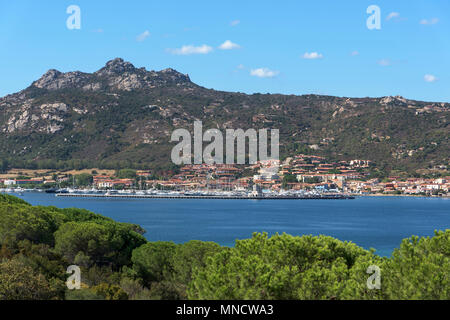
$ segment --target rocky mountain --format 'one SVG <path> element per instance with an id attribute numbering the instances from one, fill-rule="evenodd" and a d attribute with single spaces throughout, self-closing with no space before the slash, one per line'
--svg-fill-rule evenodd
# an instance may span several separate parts
<path id="1" fill-rule="evenodd" d="M 361 158 L 374 160 L 381 168 L 413 171 L 419 168 L 449 165 L 449 116 L 450 104 L 409 100 L 400 96 L 376 98 L 351 98 L 313 95 L 248 94 L 217 91 L 199 86 L 192 82 L 188 76 L 171 69 L 159 71 L 148 71 L 144 68 L 136 68 L 129 62 L 117 58 L 106 63 L 104 67 L 94 73 L 49 71 L 27 88 L 17 93 L 0 98 L 0 157 L 16 167 L 44 167 L 48 168 L 90 166 L 114 167 L 123 166 L 146 167 L 170 167 L 170 151 L 173 145 L 169 143 L 171 132 L 177 128 L 192 129 L 194 120 L 203 120 L 204 129 L 211 128 L 275 128 L 280 129 L 280 152 L 285 156 L 298 152 L 325 155 L 334 159 L 347 159 Z"/>

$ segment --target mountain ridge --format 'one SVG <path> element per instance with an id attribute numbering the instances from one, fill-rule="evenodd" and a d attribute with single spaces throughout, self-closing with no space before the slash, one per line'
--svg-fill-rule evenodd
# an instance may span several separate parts
<path id="1" fill-rule="evenodd" d="M 170 68 L 159 71 L 147 71 L 119 58 L 114 58 L 92 74 L 78 71 L 64 73 L 51 68 L 28 87 L 16 93 L 0 98 L 0 158 L 25 165 L 62 161 L 121 162 L 146 166 L 169 165 L 171 145 L 169 141 L 171 132 L 177 128 L 191 128 L 195 120 L 202 120 L 205 128 L 280 128 L 280 148 L 284 156 L 297 152 L 315 152 L 335 159 L 366 158 L 379 163 L 388 170 L 397 169 L 413 170 L 431 166 L 448 165 L 449 151 L 449 103 L 416 101 L 398 96 L 391 96 L 376 98 L 353 98 L 315 95 L 249 94 L 220 91 L 205 88 L 192 82 L 188 76 Z"/>
<path id="2" fill-rule="evenodd" d="M 159 71 L 148 71 L 144 68 L 137 68 L 132 64 L 120 58 L 116 58 L 107 62 L 104 67 L 92 73 L 88 73 L 79 71 L 65 72 L 61 72 L 55 69 L 51 69 L 42 75 L 40 79 L 35 81 L 30 85 L 42 89 L 55 90 L 67 88 L 82 88 L 85 90 L 97 90 L 101 88 L 101 84 L 98 78 L 109 78 L 111 82 L 108 84 L 116 89 L 129 91 L 135 89 L 139 89 L 145 86 L 151 86 L 157 84 L 156 78 L 167 83 L 172 81 L 178 84 L 192 84 L 188 75 L 180 73 L 173 69 L 169 68 Z M 124 78 L 119 81 L 116 78 Z"/>

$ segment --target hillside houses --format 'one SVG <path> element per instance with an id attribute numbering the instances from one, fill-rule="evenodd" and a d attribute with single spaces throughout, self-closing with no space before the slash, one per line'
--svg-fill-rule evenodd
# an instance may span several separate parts
<path id="1" fill-rule="evenodd" d="M 126 188 L 133 186 L 135 180 L 131 179 L 116 179 L 112 178 L 109 176 L 94 176 L 93 179 L 93 183 L 95 188 L 102 189 Z"/>
<path id="2" fill-rule="evenodd" d="M 97 189 L 150 189 L 154 188 L 170 190 L 249 190 L 255 185 L 264 190 L 278 191 L 287 189 L 296 190 L 317 190 L 323 192 L 329 191 L 334 192 L 339 191 L 357 194 L 378 194 L 437 195 L 448 194 L 450 187 L 450 177 L 445 177 L 433 179 L 391 176 L 382 180 L 371 178 L 370 174 L 376 165 L 369 160 L 360 159 L 333 161 L 325 157 L 313 155 L 297 154 L 282 161 L 276 160 L 261 161 L 250 165 L 220 164 L 201 164 L 185 165 L 169 172 L 159 172 L 157 176 L 148 171 L 131 171 L 129 178 L 112 171 L 87 177 L 91 181 L 80 186 L 85 187 L 93 187 Z M 43 185 L 65 188 L 72 188 L 77 186 L 77 175 L 55 173 L 51 176 L 28 178 L 21 176 L 14 178 L 7 174 L 0 183 L 4 187 L 12 187 L 39 188 Z"/>

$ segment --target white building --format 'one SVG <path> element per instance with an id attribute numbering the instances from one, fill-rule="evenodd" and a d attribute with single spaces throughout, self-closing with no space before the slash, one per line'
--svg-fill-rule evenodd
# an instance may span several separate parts
<path id="1" fill-rule="evenodd" d="M 16 185 L 16 181 L 14 180 L 5 180 L 4 183 L 5 187 L 6 186 Z"/>

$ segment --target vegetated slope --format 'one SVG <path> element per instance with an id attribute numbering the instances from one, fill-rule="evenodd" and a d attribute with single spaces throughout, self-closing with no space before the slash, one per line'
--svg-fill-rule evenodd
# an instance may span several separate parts
<path id="1" fill-rule="evenodd" d="M 402 97 L 362 98 L 352 98 L 312 95 L 248 94 L 218 91 L 204 88 L 193 83 L 188 76 L 171 69 L 167 69 L 157 72 L 135 67 L 130 63 L 118 58 L 108 62 L 103 68 L 93 73 L 49 71 L 23 91 L 0 98 L 0 157 L 9 161 L 12 166 L 56 168 L 64 165 L 72 167 L 99 165 L 109 167 L 127 166 L 144 167 L 166 167 L 170 165 L 170 150 L 175 143 L 168 143 L 173 129 L 185 128 L 191 131 L 195 120 L 202 120 L 205 128 L 234 129 L 263 128 L 280 129 L 280 150 L 283 157 L 299 152 L 316 154 L 344 160 L 362 158 L 374 161 L 383 168 L 409 170 L 449 164 L 449 104 L 408 100 Z"/>

